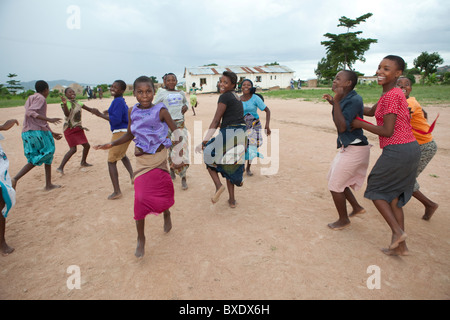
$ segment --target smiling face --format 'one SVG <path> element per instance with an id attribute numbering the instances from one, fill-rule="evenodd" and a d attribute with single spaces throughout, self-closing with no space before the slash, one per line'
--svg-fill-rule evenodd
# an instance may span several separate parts
<path id="1" fill-rule="evenodd" d="M 177 83 L 177 78 L 173 75 L 167 75 L 164 80 L 164 82 L 166 89 L 171 91 L 175 90 Z"/>
<path id="2" fill-rule="evenodd" d="M 119 97 L 123 95 L 124 91 L 121 86 L 118 82 L 114 82 L 111 86 L 110 89 L 111 95 L 115 97 Z"/>
<path id="3" fill-rule="evenodd" d="M 396 84 L 397 79 L 401 76 L 403 72 L 400 69 L 396 62 L 392 60 L 388 59 L 383 59 L 380 64 L 376 73 L 376 74 L 378 78 L 378 84 L 383 86 L 392 84 L 392 83 Z"/>
<path id="4" fill-rule="evenodd" d="M 345 72 L 342 71 L 338 73 L 333 81 L 332 90 L 335 91 L 337 87 L 338 88 L 342 87 L 343 88 L 350 87 L 351 85 L 351 81 L 348 76 Z"/>
<path id="5" fill-rule="evenodd" d="M 70 88 L 65 92 L 65 96 L 70 100 L 75 100 L 76 96 L 76 94 L 74 90 Z"/>
<path id="6" fill-rule="evenodd" d="M 138 84 L 137 82 L 134 91 L 134 95 L 140 104 L 142 108 L 148 108 L 152 106 L 152 102 L 154 97 L 154 93 L 153 86 L 148 82 L 139 82 Z"/>
<path id="7" fill-rule="evenodd" d="M 241 90 L 242 88 L 242 93 L 245 94 L 250 94 L 250 90 L 252 87 L 252 85 L 250 81 L 245 81 L 242 83 Z"/>
<path id="8" fill-rule="evenodd" d="M 405 95 L 406 98 L 408 99 L 412 90 L 411 83 L 411 81 L 407 78 L 400 78 L 397 82 L 397 87 L 398 87 L 402 90 Z"/>
<path id="9" fill-rule="evenodd" d="M 231 91 L 235 89 L 235 84 L 233 84 L 230 78 L 226 76 L 222 76 L 220 79 L 219 87 L 220 91 L 222 94 L 226 92 Z"/>

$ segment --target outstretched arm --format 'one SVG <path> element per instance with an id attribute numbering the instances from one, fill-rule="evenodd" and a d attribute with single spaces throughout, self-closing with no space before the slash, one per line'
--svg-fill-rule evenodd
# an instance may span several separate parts
<path id="1" fill-rule="evenodd" d="M 0 125 L 0 131 L 6 131 L 10 129 L 15 125 L 17 124 L 19 127 L 19 124 L 18 120 L 14 119 L 10 119 L 12 120 L 8 120 L 2 125 Z"/>
<path id="2" fill-rule="evenodd" d="M 129 108 L 128 115 L 128 126 L 126 134 L 121 137 L 120 138 L 109 143 L 108 143 L 101 145 L 97 145 L 93 147 L 96 150 L 106 150 L 118 145 L 120 145 L 130 141 L 134 139 L 134 135 L 131 132 L 131 120 L 130 118 L 131 112 L 133 108 Z"/>

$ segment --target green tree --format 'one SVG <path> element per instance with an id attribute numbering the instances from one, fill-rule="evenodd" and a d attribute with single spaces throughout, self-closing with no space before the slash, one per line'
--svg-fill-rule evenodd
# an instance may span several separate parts
<path id="1" fill-rule="evenodd" d="M 157 77 L 153 76 L 148 77 L 152 80 L 152 82 L 156 84 L 157 83 L 158 83 Z"/>
<path id="2" fill-rule="evenodd" d="M 279 63 L 275 61 L 276 62 L 270 63 L 266 63 L 265 66 L 272 66 L 279 65 Z"/>
<path id="3" fill-rule="evenodd" d="M 20 85 L 20 81 L 13 78 L 17 77 L 17 74 L 9 73 L 7 76 L 10 80 L 7 81 L 7 87 L 8 91 L 14 95 L 16 94 L 16 92 L 23 89 L 23 86 Z"/>
<path id="4" fill-rule="evenodd" d="M 414 60 L 414 64 L 415 68 L 419 69 L 423 74 L 422 80 L 422 84 L 428 77 L 428 76 L 436 72 L 437 72 L 437 66 L 444 63 L 444 61 L 441 57 L 437 52 L 430 54 L 427 52 L 423 52 L 415 59 Z"/>
<path id="5" fill-rule="evenodd" d="M 332 65 L 331 61 L 331 57 L 327 56 L 326 58 L 322 58 L 320 62 L 318 63 L 317 67 L 314 71 L 318 78 L 319 83 L 322 79 L 328 80 L 331 80 L 335 77 L 338 72 L 337 66 Z"/>
<path id="6" fill-rule="evenodd" d="M 371 44 L 379 42 L 377 39 L 366 38 L 359 38 L 358 36 L 362 34 L 362 31 L 351 32 L 349 31 L 361 23 L 364 22 L 374 14 L 368 13 L 355 19 L 351 19 L 344 16 L 339 19 L 340 23 L 337 27 L 343 27 L 347 28 L 347 33 L 337 34 L 326 33 L 324 36 L 331 40 L 323 41 L 320 43 L 326 47 L 327 59 L 334 69 L 348 69 L 353 70 L 353 66 L 356 61 L 360 61 L 365 62 L 364 53 L 369 50 Z"/>
<path id="7" fill-rule="evenodd" d="M 3 86 L 5 85 L 1 84 L 0 85 L 0 96 L 5 96 L 9 95 L 9 92 L 7 88 Z"/>

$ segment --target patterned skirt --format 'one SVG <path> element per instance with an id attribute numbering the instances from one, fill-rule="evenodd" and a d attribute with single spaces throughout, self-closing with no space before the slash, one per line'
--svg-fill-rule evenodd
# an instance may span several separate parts
<path id="1" fill-rule="evenodd" d="M 420 145 L 421 155 L 416 177 L 417 178 L 424 169 L 425 169 L 429 162 L 430 162 L 437 152 L 437 145 L 436 143 L 433 139 L 432 141 L 424 144 Z M 415 185 L 414 187 L 414 191 L 418 191 L 420 188 L 420 186 L 416 179 Z"/>
<path id="2" fill-rule="evenodd" d="M 43 164 L 51 165 L 53 160 L 55 149 L 55 143 L 51 131 L 27 131 L 22 133 L 22 137 L 25 157 L 27 158 L 28 162 L 36 166 L 40 166 Z"/>
<path id="3" fill-rule="evenodd" d="M 264 158 L 262 154 L 258 152 L 258 148 L 263 144 L 263 141 L 261 132 L 262 128 L 260 120 L 255 118 L 252 114 L 247 114 L 245 117 L 248 139 L 248 146 L 247 151 L 245 157 L 246 160 L 253 160 L 255 157 Z"/>
<path id="4" fill-rule="evenodd" d="M 12 186 L 11 179 L 9 173 L 9 160 L 0 145 L 0 185 L 1 193 L 3 200 L 5 204 L 2 209 L 2 214 L 4 218 L 7 218 L 8 214 L 11 209 L 15 204 L 16 200 L 16 193 Z"/>
<path id="5" fill-rule="evenodd" d="M 207 167 L 220 173 L 225 178 L 238 187 L 243 185 L 243 177 L 245 162 L 245 155 L 247 147 L 246 125 L 232 125 L 225 128 L 220 129 L 219 134 L 208 142 L 204 150 L 204 161 Z"/>
<path id="6" fill-rule="evenodd" d="M 176 124 L 178 129 L 175 135 L 170 129 L 168 137 L 172 140 L 182 137 L 183 138 L 180 143 L 175 146 L 172 145 L 169 149 L 169 155 L 168 159 L 170 168 L 177 174 L 182 178 L 186 177 L 186 173 L 189 166 L 189 153 L 188 132 L 185 126 L 185 120 L 173 120 Z"/>

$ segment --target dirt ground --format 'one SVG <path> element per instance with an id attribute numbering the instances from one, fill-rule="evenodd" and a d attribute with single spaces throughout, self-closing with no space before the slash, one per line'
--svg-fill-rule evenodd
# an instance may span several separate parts
<path id="1" fill-rule="evenodd" d="M 391 236 L 389 228 L 372 203 L 363 197 L 365 186 L 355 194 L 368 213 L 353 219 L 350 227 L 341 231 L 333 231 L 326 226 L 337 219 L 337 213 L 328 190 L 326 176 L 335 152 L 336 135 L 328 104 L 293 100 L 266 99 L 272 112 L 272 140 L 265 142 L 265 163 L 254 163 L 254 176 L 245 178 L 244 186 L 236 190 L 237 209 L 228 208 L 226 192 L 215 206 L 210 201 L 214 186 L 205 168 L 191 153 L 192 164 L 188 171 L 189 190 L 183 191 L 179 176 L 174 182 L 176 204 L 171 208 L 173 228 L 169 234 L 163 233 L 163 216 L 148 216 L 146 220 L 146 256 L 142 259 L 135 258 L 136 232 L 133 217 L 134 192 L 125 168 L 119 163 L 118 167 L 123 198 L 119 200 L 106 200 L 112 189 L 107 167 L 107 152 L 91 150 L 88 159 L 93 166 L 89 168 L 80 168 L 81 148 L 66 166 L 64 177 L 55 172 L 68 148 L 65 138 L 56 142 L 56 152 L 52 170 L 54 183 L 62 185 L 61 189 L 44 192 L 44 167 L 35 168 L 17 184 L 17 203 L 7 219 L 6 240 L 15 250 L 12 254 L 0 257 L 0 299 L 157 299 L 230 300 L 377 299 L 450 299 L 450 203 L 447 192 L 450 188 L 450 126 L 450 107 L 427 107 L 430 119 L 440 116 L 434 135 L 440 151 L 419 178 L 423 192 L 441 205 L 430 222 L 421 220 L 425 208 L 413 198 L 404 209 L 410 257 L 389 257 L 379 250 L 389 245 Z M 16 117 L 21 125 L 1 134 L 6 138 L 1 143 L 10 160 L 11 175 L 15 175 L 26 163 L 21 138 L 24 107 L 0 109 L 1 122 Z M 200 95 L 195 118 L 190 110 L 186 115 L 187 127 L 191 132 L 193 144 L 199 142 L 210 123 L 216 108 L 218 95 Z M 91 145 L 107 143 L 111 135 L 108 123 L 84 111 L 83 124 L 91 130 L 86 133 Z M 377 136 L 367 133 L 372 144 L 370 170 L 381 153 Z M 88 106 L 106 110 L 112 99 L 88 101 Z M 69 288 L 74 279 L 71 266 L 76 266 L 80 272 L 80 289 Z M 63 117 L 59 104 L 52 104 L 48 109 L 49 117 Z M 125 97 L 129 107 L 135 103 L 134 97 Z M 57 133 L 63 131 L 61 125 L 52 126 Z M 371 289 L 369 284 L 380 284 L 379 289 Z M 133 164 L 134 157 L 130 146 L 129 155 Z"/>

